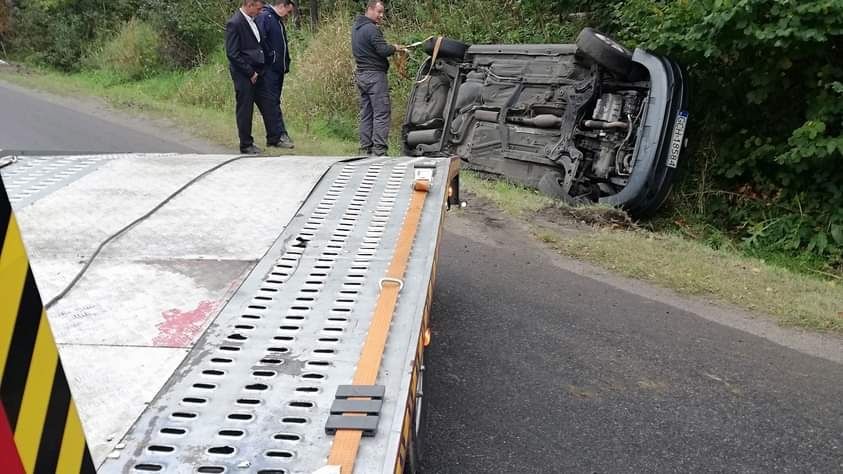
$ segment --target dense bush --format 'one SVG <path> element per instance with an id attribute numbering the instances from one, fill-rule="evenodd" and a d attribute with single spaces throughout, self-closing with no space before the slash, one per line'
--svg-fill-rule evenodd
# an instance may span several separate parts
<path id="1" fill-rule="evenodd" d="M 80 59 L 99 33 L 108 31 L 130 19 L 136 10 L 140 0 L 115 0 L 105 3 L 98 0 L 28 0 L 16 2 L 14 12 L 14 33 L 10 45 L 18 54 L 29 57 L 34 61 L 68 71 L 78 70 L 80 66 Z"/>
<path id="2" fill-rule="evenodd" d="M 38 62 L 64 70 L 78 70 L 79 62 L 92 42 L 104 35 L 117 32 L 121 25 L 132 18 L 139 18 L 152 25 L 162 38 L 160 47 L 165 53 L 169 61 L 188 66 L 202 63 L 209 53 L 221 44 L 225 21 L 239 6 L 240 0 L 215 0 L 204 2 L 192 0 L 113 0 L 109 2 L 98 0 L 29 0 L 16 2 L 14 13 L 14 39 L 11 45 L 16 51 Z"/>
<path id="3" fill-rule="evenodd" d="M 562 15 L 550 15 L 548 10 L 538 1 L 524 2 L 517 0 L 503 0 L 496 2 L 492 8 L 486 0 L 468 0 L 445 2 L 430 0 L 392 0 L 389 4 L 389 17 L 392 24 L 403 30 L 411 30 L 421 37 L 437 34 L 453 37 L 471 44 L 525 42 L 534 43 L 561 42 L 569 40 L 575 36 L 577 25 L 571 23 L 568 18 Z M 523 3 L 531 4 L 524 7 Z"/>
<path id="4" fill-rule="evenodd" d="M 165 36 L 164 47 L 173 61 L 184 66 L 192 66 L 201 64 L 221 45 L 226 21 L 241 4 L 241 0 L 217 0 L 198 2 L 194 0 L 140 0 L 139 12 L 140 16 L 152 22 Z"/>
<path id="5" fill-rule="evenodd" d="M 353 80 L 353 61 L 350 42 L 351 32 L 351 15 L 342 10 L 323 19 L 321 28 L 309 39 L 306 49 L 301 48 L 301 44 L 294 43 L 292 47 L 296 53 L 293 59 L 291 75 L 285 82 L 283 99 L 285 113 L 296 115 L 306 125 L 324 128 L 344 138 L 356 139 L 357 92 Z"/>
<path id="6" fill-rule="evenodd" d="M 233 110 L 234 92 L 230 77 L 227 59 L 223 48 L 219 46 L 217 50 L 212 54 L 206 64 L 196 67 L 185 73 L 185 78 L 179 87 L 177 95 L 181 103 L 202 107 L 223 110 Z"/>
<path id="7" fill-rule="evenodd" d="M 701 207 L 707 220 L 741 235 L 749 247 L 813 253 L 840 263 L 843 246 L 843 64 L 843 3 L 838 0 L 791 1 L 787 0 L 711 0 L 685 1 L 632 0 L 615 3 L 613 23 L 621 37 L 674 57 L 687 67 L 692 82 L 693 138 L 698 144 L 710 143 L 707 150 L 697 146 L 696 184 L 700 184 L 700 173 L 709 173 L 707 184 L 694 190 L 705 195 Z"/>
<path id="8" fill-rule="evenodd" d="M 12 5 L 11 0 L 0 0 L 0 54 L 6 55 L 5 41 L 7 41 L 11 32 L 12 20 Z"/>
<path id="9" fill-rule="evenodd" d="M 119 78 L 126 80 L 137 80 L 147 78 L 166 69 L 168 64 L 162 56 L 160 35 L 148 23 L 133 19 L 123 25 L 119 31 L 111 38 L 105 41 L 102 47 L 93 49 L 88 63 L 100 69 L 112 73 Z"/>

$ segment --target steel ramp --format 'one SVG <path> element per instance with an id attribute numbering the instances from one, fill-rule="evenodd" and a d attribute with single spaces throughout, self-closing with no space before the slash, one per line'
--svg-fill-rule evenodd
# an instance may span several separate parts
<path id="1" fill-rule="evenodd" d="M 350 384 L 379 292 L 378 282 L 388 267 L 409 204 L 414 178 L 414 163 L 422 162 L 435 164 L 429 199 L 425 203 L 377 382 L 386 387 L 377 436 L 363 439 L 354 472 L 394 472 L 406 452 L 408 409 L 416 397 L 411 391 L 433 277 L 438 239 L 456 163 L 449 159 L 402 159 L 374 158 L 333 165 L 264 258 L 260 261 L 150 405 L 100 467 L 103 473 L 133 472 L 214 473 L 230 472 L 287 473 L 314 472 L 325 465 L 332 441 L 324 428 L 338 386 Z"/>

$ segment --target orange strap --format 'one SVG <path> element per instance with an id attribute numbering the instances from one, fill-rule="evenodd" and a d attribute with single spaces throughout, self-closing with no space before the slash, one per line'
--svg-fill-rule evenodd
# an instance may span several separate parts
<path id="1" fill-rule="evenodd" d="M 432 71 L 438 56 L 440 48 L 444 38 L 443 36 L 438 36 L 436 40 L 432 54 L 430 65 L 427 72 L 426 76 L 417 82 L 418 85 L 430 79 Z"/>
<path id="2" fill-rule="evenodd" d="M 356 385 L 374 385 L 376 382 L 389 330 L 394 313 L 406 268 L 419 223 L 426 196 L 430 188 L 430 181 L 418 180 L 414 184 L 414 191 L 396 247 L 395 253 L 385 276 L 381 281 L 381 289 L 368 333 L 352 383 Z M 327 464 L 341 467 L 341 474 L 352 474 L 354 464 L 362 435 L 361 430 L 337 430 Z"/>

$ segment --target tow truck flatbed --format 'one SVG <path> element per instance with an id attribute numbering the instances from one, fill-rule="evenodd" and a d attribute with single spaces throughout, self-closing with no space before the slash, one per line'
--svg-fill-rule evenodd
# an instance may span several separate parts
<path id="1" fill-rule="evenodd" d="M 334 437 L 326 427 L 339 387 L 351 383 L 405 221 L 419 171 L 429 183 L 401 286 L 376 382 L 384 391 L 373 435 L 361 441 L 353 472 L 401 472 L 410 458 L 428 322 L 439 235 L 446 206 L 457 199 L 458 161 L 444 158 L 371 158 L 351 160 L 327 157 L 239 158 L 227 156 L 156 155 L 112 155 L 64 157 L 26 157 L 2 170 L 45 301 L 60 294 L 103 240 L 164 201 L 162 206 L 111 241 L 75 285 L 47 312 L 99 472 L 313 472 L 326 466 Z"/>

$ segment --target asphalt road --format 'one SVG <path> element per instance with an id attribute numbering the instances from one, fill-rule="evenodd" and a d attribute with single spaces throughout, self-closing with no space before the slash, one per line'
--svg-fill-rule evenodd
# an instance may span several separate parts
<path id="1" fill-rule="evenodd" d="M 425 440 L 425 473 L 681 472 L 843 472 L 843 366 L 837 341 L 769 328 L 769 324 L 718 310 L 687 310 L 695 305 L 680 300 L 653 296 L 659 292 L 613 278 L 590 278 L 480 203 L 474 201 L 466 210 L 449 215 L 441 250 L 433 313 L 434 339 L 427 353 L 425 390 L 428 424 Z M 67 103 L 0 84 L 0 148 L 25 150 L 143 152 L 216 151 L 216 147 L 170 138 L 171 133 L 85 105 Z"/>
<path id="2" fill-rule="evenodd" d="M 632 291 L 569 271 L 570 265 L 516 230 L 517 226 L 499 218 L 480 203 L 447 219 L 433 307 L 433 342 L 427 352 L 425 390 L 428 412 L 425 473 L 663 472 L 843 472 L 843 364 L 808 355 L 680 309 Z"/>
<path id="3" fill-rule="evenodd" d="M 211 151 L 217 148 L 197 142 L 181 132 L 171 129 L 162 123 L 152 126 L 146 121 L 115 115 L 96 102 L 67 99 L 30 91 L 14 85 L 0 81 L 0 150 L 30 152 L 51 152 L 66 153 L 89 152 L 93 153 L 130 152 L 158 153 Z"/>

